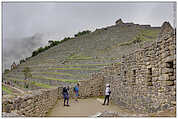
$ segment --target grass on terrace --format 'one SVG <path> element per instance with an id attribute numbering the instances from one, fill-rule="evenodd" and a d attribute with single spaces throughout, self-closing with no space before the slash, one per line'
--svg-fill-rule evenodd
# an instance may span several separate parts
<path id="1" fill-rule="evenodd" d="M 48 74 L 61 75 L 69 76 L 73 77 L 74 75 L 69 73 L 65 73 L 57 72 L 32 72 L 32 74 Z"/>
<path id="2" fill-rule="evenodd" d="M 54 87 L 43 83 L 40 83 L 33 81 L 28 82 L 32 85 L 33 85 L 43 88 L 52 88 Z M 6 79 L 18 82 L 24 82 L 24 80 L 21 80 L 13 78 L 8 78 Z"/>
<path id="3" fill-rule="evenodd" d="M 2 85 L 2 90 L 8 94 L 13 94 L 12 90 L 10 89 L 6 86 Z"/>
<path id="4" fill-rule="evenodd" d="M 101 69 L 98 68 L 50 68 L 47 70 L 84 70 L 93 71 L 97 71 Z"/>
<path id="5" fill-rule="evenodd" d="M 51 86 L 43 83 L 38 83 L 34 81 L 29 82 L 33 85 L 44 88 L 53 88 L 55 86 Z"/>
<path id="6" fill-rule="evenodd" d="M 54 65 L 54 66 L 63 66 L 63 67 L 80 67 L 80 66 L 106 66 L 109 65 L 109 63 L 108 64 L 66 64 L 66 65 Z M 33 66 L 33 65 L 27 67 L 51 67 L 47 65 L 46 66 L 38 66 L 38 65 L 35 65 Z M 22 68 L 27 66 L 21 66 Z M 53 65 L 52 65 L 53 66 Z"/>
<path id="7" fill-rule="evenodd" d="M 68 60 L 89 60 L 93 59 L 93 57 L 80 55 L 78 54 L 73 54 L 66 59 Z"/>
<path id="8" fill-rule="evenodd" d="M 41 76 L 32 76 L 32 78 L 41 79 L 54 80 L 55 80 L 59 81 L 64 82 L 77 83 L 78 81 L 79 80 L 66 79 L 59 79 L 47 77 Z"/>
<path id="9" fill-rule="evenodd" d="M 54 72 L 32 72 L 32 74 L 50 74 L 54 75 L 52 74 L 56 75 L 69 76 L 75 78 L 89 78 L 88 75 L 83 75 L 79 74 L 75 75 L 68 73 Z"/>
<path id="10" fill-rule="evenodd" d="M 130 45 L 134 43 L 137 43 L 145 41 L 151 41 L 157 38 L 159 34 L 160 30 L 158 29 L 153 30 L 149 29 L 143 29 L 145 30 L 141 30 L 140 33 L 139 33 L 133 38 L 134 39 L 127 42 L 119 43 L 118 46 L 121 46 Z"/>

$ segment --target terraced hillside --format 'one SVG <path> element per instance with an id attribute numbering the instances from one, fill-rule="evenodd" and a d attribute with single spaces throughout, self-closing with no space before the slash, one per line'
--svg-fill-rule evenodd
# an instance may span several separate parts
<path id="1" fill-rule="evenodd" d="M 73 38 L 64 42 L 45 51 L 27 60 L 23 63 L 19 64 L 16 69 L 11 70 L 11 71 L 3 75 L 3 82 L 7 81 L 14 85 L 14 86 L 24 90 L 30 90 L 42 88 L 54 88 L 52 87 L 63 85 L 67 83 L 75 83 L 79 80 L 85 80 L 90 78 L 90 74 L 96 72 L 100 71 L 103 67 L 108 65 L 112 63 L 118 62 L 120 61 L 120 57 L 144 45 L 153 41 L 157 38 L 160 31 L 160 27 L 153 27 L 145 25 L 141 25 L 130 23 L 122 23 L 118 24 L 97 30 L 88 34 Z M 25 78 L 23 71 L 25 67 L 29 67 L 32 77 L 28 81 L 24 80 Z M 24 87 L 24 83 L 28 83 L 28 87 Z"/>

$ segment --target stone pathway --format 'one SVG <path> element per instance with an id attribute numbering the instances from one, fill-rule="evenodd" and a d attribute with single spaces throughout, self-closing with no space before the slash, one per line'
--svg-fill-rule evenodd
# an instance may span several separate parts
<path id="1" fill-rule="evenodd" d="M 63 100 L 59 100 L 57 104 L 55 106 L 47 115 L 49 118 L 49 116 L 52 117 L 95 117 L 99 116 L 103 113 L 108 112 L 118 112 L 123 116 L 137 116 L 133 113 L 128 111 L 129 110 L 124 110 L 117 107 L 119 106 L 114 105 L 104 106 L 102 105 L 103 101 L 103 99 L 91 98 L 87 98 L 89 99 L 80 99 L 79 102 L 76 102 L 74 99 L 70 100 L 70 105 L 69 107 L 63 106 Z"/>

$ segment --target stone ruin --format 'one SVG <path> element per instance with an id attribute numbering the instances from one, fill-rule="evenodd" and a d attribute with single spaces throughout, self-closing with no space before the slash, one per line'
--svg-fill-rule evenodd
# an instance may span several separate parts
<path id="1" fill-rule="evenodd" d="M 120 24 L 124 24 L 123 23 L 122 19 L 118 19 L 115 23 L 116 25 Z"/>
<path id="2" fill-rule="evenodd" d="M 90 80 L 82 81 L 80 83 L 80 97 L 85 98 L 95 96 L 100 96 L 104 95 L 104 89 L 106 83 L 110 83 L 111 87 L 111 102 L 119 106 L 122 106 L 131 110 L 147 114 L 150 113 L 167 110 L 168 109 L 176 108 L 176 38 L 174 30 L 168 22 L 165 22 L 162 26 L 160 35 L 158 39 L 152 44 L 148 46 L 143 49 L 138 49 L 138 50 L 124 56 L 122 58 L 120 63 L 115 63 L 110 66 L 105 67 L 101 72 L 93 74 L 92 75 Z M 11 99 L 7 98 L 3 98 L 3 112 L 9 112 L 14 113 L 20 116 L 45 116 L 48 111 L 54 106 L 59 98 L 62 98 L 61 93 L 61 88 L 55 88 L 57 89 L 46 90 L 42 90 L 36 91 L 30 94 Z M 69 93 L 73 95 L 73 91 Z"/>

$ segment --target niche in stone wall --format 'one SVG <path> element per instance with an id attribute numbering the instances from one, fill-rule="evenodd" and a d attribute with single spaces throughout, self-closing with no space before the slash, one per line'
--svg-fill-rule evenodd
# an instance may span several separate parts
<path id="1" fill-rule="evenodd" d="M 174 72 L 173 67 L 173 61 L 168 61 L 170 62 L 166 62 L 166 68 L 169 68 L 171 74 L 173 75 L 174 74 L 173 70 Z"/>
<path id="2" fill-rule="evenodd" d="M 152 81 L 152 68 L 148 68 L 147 81 L 147 86 L 153 86 Z"/>
<path id="3" fill-rule="evenodd" d="M 126 78 L 126 71 L 124 71 L 124 75 Z"/>
<path id="4" fill-rule="evenodd" d="M 136 70 L 133 70 L 132 73 L 133 73 L 132 80 L 132 84 L 135 85 L 136 83 Z"/>
<path id="5" fill-rule="evenodd" d="M 126 79 L 126 73 L 128 72 L 124 71 L 123 74 L 123 76 L 122 81 L 124 82 L 128 81 Z"/>

